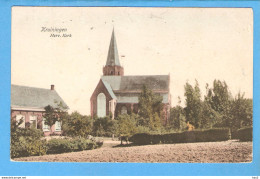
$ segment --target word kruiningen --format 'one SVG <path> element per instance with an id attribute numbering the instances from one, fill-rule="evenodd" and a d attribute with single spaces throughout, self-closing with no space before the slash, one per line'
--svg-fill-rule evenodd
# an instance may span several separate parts
<path id="1" fill-rule="evenodd" d="M 42 27 L 41 32 L 59 32 L 57 33 L 63 32 L 67 32 L 67 28 L 60 28 L 52 27 L 48 28 L 46 27 Z"/>

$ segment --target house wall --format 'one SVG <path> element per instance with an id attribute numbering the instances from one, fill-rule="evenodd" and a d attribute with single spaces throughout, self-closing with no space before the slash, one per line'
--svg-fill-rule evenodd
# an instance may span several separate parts
<path id="1" fill-rule="evenodd" d="M 109 101 L 113 99 L 112 98 L 105 87 L 101 80 L 100 80 L 97 86 L 92 95 L 90 100 L 91 106 L 91 115 L 93 118 L 96 114 L 97 116 L 97 97 L 100 93 L 104 93 L 104 94 L 106 97 L 106 115 L 109 115 Z"/>
<path id="2" fill-rule="evenodd" d="M 43 112 L 37 111 L 29 111 L 11 110 L 11 120 L 16 120 L 16 115 L 20 114 L 25 116 L 25 127 L 29 127 L 30 123 L 30 116 L 37 116 L 37 129 L 42 129 L 43 125 L 42 127 Z M 61 135 L 62 133 L 62 131 L 55 131 L 55 125 L 51 126 L 49 131 L 42 131 L 44 132 L 44 136 L 48 136 L 52 134 L 57 135 Z"/>

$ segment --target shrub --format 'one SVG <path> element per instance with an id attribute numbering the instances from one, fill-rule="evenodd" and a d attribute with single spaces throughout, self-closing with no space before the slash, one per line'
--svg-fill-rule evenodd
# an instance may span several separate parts
<path id="1" fill-rule="evenodd" d="M 179 143 L 200 142 L 205 142 L 222 141 L 229 140 L 230 138 L 230 133 L 229 129 L 210 129 L 208 130 L 204 130 L 198 131 L 200 130 L 194 131 L 187 131 L 180 133 L 158 134 L 154 134 L 140 133 L 133 135 L 130 139 L 130 141 L 136 144 L 141 145 L 153 144 L 166 143 Z"/>
<path id="2" fill-rule="evenodd" d="M 136 134 L 131 137 L 130 138 L 129 140 L 134 143 L 140 145 L 151 144 L 151 135 L 146 133 L 140 133 Z"/>
<path id="3" fill-rule="evenodd" d="M 81 138 L 77 138 L 75 139 L 52 139 L 48 141 L 47 146 L 48 150 L 47 151 L 48 154 L 54 154 L 61 153 L 78 151 L 89 150 L 97 148 L 102 146 L 104 142 L 100 141 L 90 140 L 89 139 Z"/>
<path id="4" fill-rule="evenodd" d="M 32 155 L 44 155 L 46 152 L 45 142 L 40 140 L 40 139 L 43 135 L 43 133 L 41 130 L 28 128 L 17 128 L 12 126 L 11 131 L 11 158 L 20 157 L 24 157 Z"/>
<path id="5" fill-rule="evenodd" d="M 253 136 L 253 128 L 251 127 L 247 127 L 249 128 L 243 128 L 238 130 L 237 132 L 237 136 L 240 141 L 252 141 L 253 137 L 252 134 Z"/>

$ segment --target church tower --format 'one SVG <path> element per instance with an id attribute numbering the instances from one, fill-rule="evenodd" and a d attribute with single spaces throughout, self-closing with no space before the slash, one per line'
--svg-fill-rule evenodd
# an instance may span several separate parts
<path id="1" fill-rule="evenodd" d="M 115 37 L 114 32 L 114 28 L 113 30 L 109 47 L 107 59 L 106 64 L 103 68 L 103 75 L 106 76 L 123 76 L 124 74 L 124 69 L 120 64 L 118 53 L 118 51 Z"/>

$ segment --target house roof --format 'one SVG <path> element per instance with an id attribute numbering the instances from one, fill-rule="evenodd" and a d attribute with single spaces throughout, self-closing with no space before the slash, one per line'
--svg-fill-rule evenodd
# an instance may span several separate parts
<path id="1" fill-rule="evenodd" d="M 107 82 L 111 86 L 113 90 L 132 91 L 138 91 L 142 90 L 143 84 L 154 91 L 156 90 L 161 91 L 169 91 L 169 75 L 149 75 L 147 76 L 102 76 L 102 80 Z"/>
<path id="2" fill-rule="evenodd" d="M 55 90 L 54 90 L 39 88 L 24 86 L 15 85 L 11 85 L 11 107 L 14 108 L 35 108 L 44 109 L 44 107 L 50 105 L 54 107 L 58 107 L 56 106 L 61 102 L 68 110 L 68 107 L 61 97 L 58 94 Z"/>
<path id="3" fill-rule="evenodd" d="M 117 45 L 116 40 L 114 33 L 114 28 L 113 30 L 110 43 L 107 59 L 106 66 L 115 66 L 113 65 L 121 66 L 119 60 Z"/>

